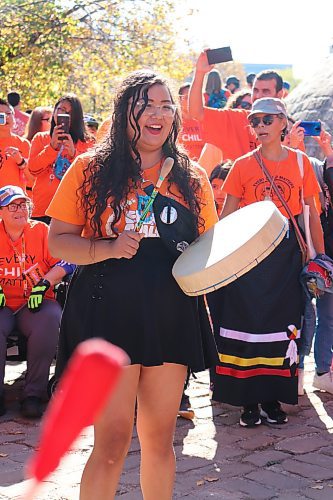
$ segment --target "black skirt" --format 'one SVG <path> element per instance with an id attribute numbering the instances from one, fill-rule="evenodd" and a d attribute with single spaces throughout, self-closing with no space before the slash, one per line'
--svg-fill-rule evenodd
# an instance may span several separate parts
<path id="1" fill-rule="evenodd" d="M 207 296 L 214 327 L 214 332 L 219 354 L 219 360 L 213 382 L 213 399 L 237 406 L 276 400 L 291 404 L 297 404 L 297 349 L 299 341 L 303 300 L 299 277 L 301 269 L 301 255 L 294 231 L 291 227 L 289 233 L 275 250 L 263 261 L 249 272 L 231 284 Z"/>
<path id="2" fill-rule="evenodd" d="M 76 346 L 85 339 L 96 337 L 103 338 L 120 347 L 129 355 L 132 364 L 140 364 L 146 366 L 158 366 L 165 362 L 186 365 L 193 372 L 201 371 L 216 364 L 218 358 L 213 334 L 211 330 L 207 313 L 202 297 L 189 297 L 182 292 L 172 275 L 171 270 L 175 259 L 166 248 L 160 238 L 146 238 L 141 241 L 137 254 L 131 259 L 111 259 L 96 264 L 79 267 L 71 281 L 61 323 L 59 346 L 57 360 L 56 377 L 59 378 L 68 360 Z"/>

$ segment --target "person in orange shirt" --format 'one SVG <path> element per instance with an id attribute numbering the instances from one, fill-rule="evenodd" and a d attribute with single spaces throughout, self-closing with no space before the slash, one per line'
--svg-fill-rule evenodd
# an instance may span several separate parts
<path id="1" fill-rule="evenodd" d="M 131 365 L 124 368 L 123 376 L 102 414 L 95 423 L 95 439 L 94 448 L 83 473 L 80 496 L 81 500 L 96 498 L 113 498 L 116 494 L 118 481 L 131 440 L 137 400 L 137 426 L 141 449 L 141 487 L 145 498 L 171 498 L 175 474 L 175 458 L 172 444 L 178 409 L 188 369 L 198 372 L 216 361 L 216 352 L 204 302 L 184 294 L 172 276 L 173 263 L 182 250 L 199 234 L 211 227 L 217 220 L 212 191 L 206 172 L 178 151 L 176 142 L 180 127 L 180 117 L 166 81 L 149 70 L 133 72 L 125 79 L 116 95 L 110 136 L 96 151 L 78 157 L 65 175 L 47 211 L 52 218 L 49 239 L 51 252 L 67 260 L 74 259 L 80 266 L 72 281 L 62 319 L 56 374 L 61 373 L 65 361 L 80 341 L 93 336 L 101 337 L 123 348 L 131 358 Z M 174 159 L 174 166 L 164 182 L 151 210 L 146 213 L 145 209 L 166 157 Z M 136 231 L 140 218 L 144 224 Z"/>
<path id="2" fill-rule="evenodd" d="M 199 121 L 191 118 L 188 109 L 188 97 L 190 86 L 190 84 L 184 84 L 179 89 L 179 97 L 181 109 L 182 127 L 179 136 L 179 142 L 185 149 L 190 159 L 197 161 L 199 158 L 203 147 L 205 143 L 202 125 Z"/>
<path id="3" fill-rule="evenodd" d="M 30 145 L 28 141 L 16 135 L 12 132 L 14 125 L 14 110 L 5 99 L 0 99 L 0 185 L 10 184 L 17 185 L 25 189 L 27 180 L 25 173 L 27 165 L 27 160 L 29 155 Z"/>
<path id="4" fill-rule="evenodd" d="M 213 320 L 220 361 L 216 368 L 214 382 L 213 399 L 244 408 L 239 423 L 245 427 L 260 425 L 262 417 L 272 424 L 283 424 L 289 419 L 279 403 L 297 404 L 297 366 L 298 362 L 297 345 L 299 341 L 303 308 L 302 292 L 299 277 L 302 267 L 301 253 L 296 230 L 289 220 L 289 229 L 283 240 L 268 257 L 246 274 L 231 284 L 207 297 Z M 287 113 L 282 100 L 274 98 L 262 98 L 254 102 L 249 118 L 249 123 L 255 132 L 260 146 L 254 151 L 236 160 L 223 185 L 223 190 L 227 194 L 222 214 L 222 218 L 247 205 L 266 200 L 272 201 L 286 218 L 290 217 L 275 189 L 279 192 L 295 218 L 302 213 L 302 190 L 305 204 L 309 206 L 311 234 L 316 253 L 324 253 L 324 242 L 319 216 L 315 206 L 315 196 L 320 190 L 309 160 L 302 152 L 304 172 L 302 176 L 295 151 L 282 145 L 282 140 L 287 132 Z M 263 164 L 269 172 L 271 179 L 266 175 Z"/>
<path id="5" fill-rule="evenodd" d="M 258 144 L 256 137 L 248 122 L 247 118 L 249 113 L 246 109 L 213 109 L 203 106 L 202 91 L 205 75 L 214 68 L 214 65 L 209 65 L 207 59 L 206 50 L 199 55 L 197 62 L 194 76 L 189 95 L 189 111 L 192 118 L 202 122 L 205 132 L 205 140 L 221 149 L 224 157 L 233 160 L 255 149 Z M 259 98 L 270 97 L 281 98 L 283 94 L 283 81 L 280 75 L 274 71 L 270 70 L 266 70 L 256 75 L 252 89 L 252 102 Z M 294 148 L 299 147 L 297 140 L 297 144 L 292 143 L 290 146 Z"/>
<path id="6" fill-rule="evenodd" d="M 45 212 L 65 172 L 76 157 L 89 149 L 93 144 L 93 139 L 86 131 L 83 116 L 83 112 L 81 103 L 78 97 L 73 94 L 68 94 L 61 97 L 55 105 L 51 121 L 51 127 L 49 132 L 41 132 L 36 134 L 32 140 L 28 166 L 30 172 L 36 179 L 32 189 L 33 211 L 32 215 L 34 219 L 49 223 L 50 219 L 46 216 Z M 61 125 L 57 124 L 58 114 L 66 114 L 70 115 L 70 120 L 69 133 L 65 135 Z"/>
<path id="7" fill-rule="evenodd" d="M 42 416 L 42 400 L 46 394 L 50 365 L 55 355 L 58 337 L 61 309 L 55 298 L 53 288 L 67 273 L 72 271 L 72 266 L 68 269 L 57 259 L 50 255 L 47 242 L 48 228 L 43 222 L 30 221 L 29 216 L 31 201 L 20 187 L 8 185 L 0 188 L 0 377 L 0 415 L 4 414 L 6 410 L 4 396 L 4 376 L 6 357 L 6 342 L 8 335 L 16 328 L 27 338 L 27 372 L 21 405 L 21 412 L 24 417 L 34 418 Z"/>
<path id="8" fill-rule="evenodd" d="M 21 97 L 19 93 L 15 92 L 8 92 L 7 97 L 8 103 L 13 107 L 14 111 L 14 115 L 15 121 L 13 131 L 16 135 L 23 136 L 25 132 L 25 129 L 29 119 L 29 114 L 23 112 L 20 108 L 20 103 Z"/>

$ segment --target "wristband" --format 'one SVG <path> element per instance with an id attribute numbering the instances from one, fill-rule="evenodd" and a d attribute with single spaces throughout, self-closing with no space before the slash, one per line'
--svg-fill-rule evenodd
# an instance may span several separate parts
<path id="1" fill-rule="evenodd" d="M 21 162 L 16 165 L 19 167 L 20 167 L 24 165 L 26 161 L 23 157 L 21 161 Z"/>

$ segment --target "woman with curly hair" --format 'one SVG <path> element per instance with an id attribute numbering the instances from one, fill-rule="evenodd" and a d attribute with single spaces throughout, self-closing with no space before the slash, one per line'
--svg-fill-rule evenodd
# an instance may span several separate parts
<path id="1" fill-rule="evenodd" d="M 216 352 L 203 301 L 183 294 L 172 276 L 171 269 L 182 248 L 217 221 L 212 192 L 206 173 L 192 164 L 176 145 L 180 122 L 178 111 L 166 81 L 151 71 L 137 71 L 125 79 L 115 98 L 113 118 L 109 136 L 96 149 L 77 158 L 65 175 L 47 212 L 52 218 L 49 241 L 51 252 L 68 261 L 75 261 L 79 267 L 71 283 L 62 321 L 56 376 L 60 374 L 67 360 L 79 342 L 89 337 L 101 337 L 123 348 L 131 359 L 112 398 L 95 423 L 95 441 L 93 450 L 84 471 L 81 486 L 81 500 L 114 498 L 124 461 L 130 445 L 137 399 L 137 427 L 141 448 L 141 486 L 145 500 L 168 500 L 172 498 L 175 469 L 175 458 L 172 444 L 178 408 L 188 369 L 199 372 L 215 362 Z M 170 156 L 174 164 L 139 232 L 135 230 L 159 175 L 163 161 Z"/>

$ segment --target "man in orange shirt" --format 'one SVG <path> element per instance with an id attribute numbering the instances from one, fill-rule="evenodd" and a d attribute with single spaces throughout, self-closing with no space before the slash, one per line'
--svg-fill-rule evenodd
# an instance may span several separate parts
<path id="1" fill-rule="evenodd" d="M 189 110 L 192 118 L 202 121 L 205 132 L 205 136 L 206 142 L 213 144 L 222 150 L 224 158 L 228 158 L 233 160 L 253 150 L 257 145 L 257 140 L 247 120 L 248 111 L 244 110 L 226 109 L 214 109 L 208 108 L 203 105 L 202 94 L 203 83 L 206 74 L 214 68 L 214 64 L 209 66 L 206 53 L 204 50 L 199 56 L 197 63 L 194 77 L 189 94 Z M 283 95 L 283 81 L 280 75 L 274 71 L 267 70 L 260 73 L 255 78 L 252 90 L 252 101 L 265 97 L 270 97 L 281 98 Z M 291 147 L 296 148 L 300 145 L 292 142 Z"/>
<path id="2" fill-rule="evenodd" d="M 26 181 L 25 170 L 27 165 L 26 161 L 29 155 L 30 145 L 28 141 L 16 135 L 12 131 L 15 123 L 14 116 L 14 110 L 6 100 L 0 98 L 0 186 L 8 184 L 19 186 L 25 189 L 26 185 Z"/>

